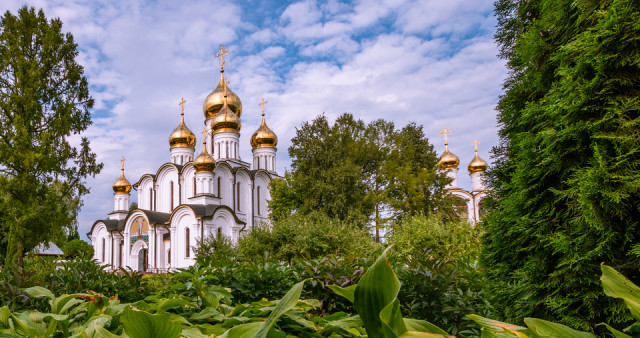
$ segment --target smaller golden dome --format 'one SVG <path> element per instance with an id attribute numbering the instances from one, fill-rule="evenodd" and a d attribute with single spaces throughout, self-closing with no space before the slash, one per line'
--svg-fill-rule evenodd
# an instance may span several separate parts
<path id="1" fill-rule="evenodd" d="M 445 146 L 445 151 L 439 159 L 437 163 L 438 168 L 442 170 L 445 169 L 453 169 L 458 167 L 460 162 L 459 158 L 448 150 L 448 146 Z"/>
<path id="2" fill-rule="evenodd" d="M 221 75 L 221 80 L 215 89 L 205 98 L 203 106 L 203 111 L 206 119 L 212 118 L 221 110 L 224 105 L 224 94 L 225 80 L 223 75 Z M 239 117 L 242 115 L 242 104 L 240 99 L 232 90 L 227 87 L 227 104 L 233 113 Z M 223 74 L 223 70 L 221 70 L 221 74 Z"/>
<path id="3" fill-rule="evenodd" d="M 278 140 L 277 136 L 266 124 L 265 120 L 264 105 L 268 102 L 263 99 L 259 104 L 262 108 L 262 121 L 260 126 L 252 136 L 250 142 L 252 149 L 263 147 L 276 147 Z"/>
<path id="4" fill-rule="evenodd" d="M 471 162 L 469 163 L 468 168 L 469 173 L 482 172 L 486 171 L 487 167 L 487 162 L 480 158 L 478 154 L 478 149 L 476 145 L 480 143 L 476 140 L 472 143 L 475 147 L 475 155 Z"/>
<path id="5" fill-rule="evenodd" d="M 131 184 L 126 178 L 124 174 L 124 162 L 125 158 L 123 156 L 121 161 L 122 163 L 121 174 L 119 178 L 115 181 L 112 187 L 114 191 L 115 194 L 129 194 L 132 188 Z"/>
<path id="6" fill-rule="evenodd" d="M 206 140 L 203 143 L 203 149 L 201 153 L 197 156 L 193 163 L 196 172 L 212 172 L 215 168 L 216 164 L 213 158 L 208 152 L 206 146 Z"/>
<path id="7" fill-rule="evenodd" d="M 188 128 L 184 122 L 184 98 L 181 102 L 182 108 L 181 116 L 181 120 L 179 125 L 171 134 L 169 138 L 170 148 L 178 147 L 188 147 L 194 149 L 196 144 L 196 138 L 194 133 Z"/>

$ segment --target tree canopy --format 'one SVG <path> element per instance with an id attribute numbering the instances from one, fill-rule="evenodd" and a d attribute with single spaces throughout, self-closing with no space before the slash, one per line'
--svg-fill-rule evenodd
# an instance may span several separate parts
<path id="1" fill-rule="evenodd" d="M 390 218 L 408 215 L 437 213 L 454 218 L 453 206 L 456 200 L 447 194 L 444 188 L 449 181 L 446 175 L 436 170 L 437 158 L 435 151 L 422 131 L 422 127 L 412 123 L 397 131 L 392 122 L 376 120 L 368 124 L 350 114 L 342 114 L 332 125 L 323 114 L 296 129 L 296 134 L 289 149 L 292 165 L 291 172 L 285 173 L 284 180 L 275 180 L 272 184 L 272 200 L 270 204 L 273 218 L 277 219 L 295 213 L 307 214 L 317 212 L 364 227 L 371 221 L 379 228 Z"/>
<path id="2" fill-rule="evenodd" d="M 624 307 L 604 296 L 599 281 L 600 263 L 604 262 L 619 269 L 633 280 L 638 281 L 638 259 L 631 254 L 640 239 L 638 224 L 640 220 L 640 141 L 638 130 L 640 119 L 640 3 L 634 0 L 582 1 L 560 0 L 500 0 L 495 3 L 499 29 L 496 38 L 501 48 L 500 56 L 507 60 L 510 74 L 505 83 L 506 92 L 498 104 L 501 146 L 494 149 L 495 167 L 489 171 L 491 186 L 497 196 L 485 221 L 487 233 L 483 242 L 483 264 L 491 280 L 490 287 L 493 303 L 508 321 L 517 322 L 528 316 L 558 320 L 575 327 L 586 329 L 606 320 L 612 325 L 627 322 L 629 318 Z"/>
<path id="3" fill-rule="evenodd" d="M 62 32 L 62 22 L 58 19 L 47 20 L 42 10 L 37 11 L 33 8 L 22 7 L 15 16 L 8 10 L 0 19 L 0 227 L 7 235 L 6 262 L 21 262 L 23 255 L 45 239 L 52 240 L 64 236 L 67 229 L 72 229 L 81 203 L 79 197 L 88 192 L 85 182 L 86 177 L 98 173 L 103 165 L 96 162 L 96 155 L 92 153 L 86 136 L 72 142 L 71 137 L 79 134 L 91 124 L 90 111 L 94 102 L 89 93 L 89 86 L 83 74 L 83 67 L 76 61 L 77 47 L 71 34 Z"/>

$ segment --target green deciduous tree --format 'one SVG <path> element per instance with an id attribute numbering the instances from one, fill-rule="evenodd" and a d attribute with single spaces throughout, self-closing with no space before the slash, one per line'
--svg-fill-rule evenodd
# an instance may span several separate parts
<path id="1" fill-rule="evenodd" d="M 489 175 L 496 197 L 485 220 L 487 231 L 483 246 L 483 262 L 491 282 L 490 286 L 493 302 L 507 320 L 520 323 L 525 316 L 557 320 L 583 330 L 603 321 L 618 325 L 630 320 L 622 305 L 605 297 L 599 284 L 599 263 L 606 262 L 638 282 L 638 262 L 630 255 L 633 245 L 639 243 L 640 201 L 640 132 L 640 2 L 633 0 L 582 1 L 530 0 L 525 1 L 501 0 L 495 3 L 499 25 L 496 37 L 511 72 L 505 84 L 506 92 L 499 103 L 502 146 L 494 150 L 496 165 Z"/>
<path id="2" fill-rule="evenodd" d="M 342 114 L 332 126 L 325 116 L 321 115 L 297 129 L 289 151 L 292 161 L 292 171 L 285 174 L 284 180 L 276 180 L 271 184 L 272 198 L 270 205 L 273 219 L 279 219 L 295 213 L 308 214 L 312 212 L 320 212 L 330 217 L 358 225 L 362 227 L 372 222 L 377 230 L 386 225 L 392 216 L 438 213 L 452 218 L 455 200 L 446 194 L 444 187 L 450 179 L 436 170 L 437 159 L 435 151 L 422 131 L 422 127 L 412 123 L 399 130 L 395 130 L 394 123 L 379 119 L 367 124 L 349 114 Z"/>
<path id="3" fill-rule="evenodd" d="M 91 152 L 88 139 L 82 137 L 72 144 L 69 138 L 84 131 L 91 123 L 89 110 L 93 105 L 82 66 L 76 62 L 77 47 L 71 35 L 61 33 L 62 24 L 59 19 L 47 20 L 41 10 L 24 7 L 18 11 L 17 16 L 7 11 L 0 20 L 0 211 L 0 225 L 8 233 L 6 262 L 21 262 L 23 255 L 44 240 L 55 240 L 64 236 L 65 229 L 72 229 L 80 203 L 79 197 L 88 192 L 84 180 L 89 175 L 95 175 L 103 166 L 97 163 L 95 154 Z"/>

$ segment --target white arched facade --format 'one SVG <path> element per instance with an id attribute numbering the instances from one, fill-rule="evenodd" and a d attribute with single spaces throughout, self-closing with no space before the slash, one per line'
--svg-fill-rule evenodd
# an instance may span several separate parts
<path id="1" fill-rule="evenodd" d="M 195 264 L 195 253 L 193 249 L 200 237 L 200 223 L 191 209 L 187 207 L 181 207 L 172 214 L 170 230 L 171 232 L 171 239 L 170 243 L 172 267 L 186 267 Z"/>

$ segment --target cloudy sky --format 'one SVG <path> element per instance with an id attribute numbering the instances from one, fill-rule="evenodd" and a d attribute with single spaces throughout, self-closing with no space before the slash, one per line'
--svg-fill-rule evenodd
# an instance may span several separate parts
<path id="1" fill-rule="evenodd" d="M 243 101 L 241 156 L 244 161 L 251 161 L 249 138 L 260 122 L 259 100 L 264 97 L 267 101 L 267 124 L 279 135 L 277 170 L 282 174 L 290 165 L 287 150 L 296 127 L 324 112 L 331 120 L 346 111 L 367 122 L 380 118 L 391 120 L 399 127 L 413 121 L 424 126 L 425 133 L 440 153 L 444 147 L 440 131 L 445 126 L 452 130 L 449 149 L 461 158 L 460 186 L 470 187 L 466 166 L 473 156 L 472 140 L 479 139 L 480 156 L 489 161 L 489 149 L 498 142 L 495 108 L 506 73 L 504 62 L 496 58 L 497 48 L 492 39 L 496 22 L 492 12 L 492 0 L 446 0 L 279 1 L 275 0 L 215 1 L 143 1 L 69 0 L 25 1 L 3 0 L 0 9 L 14 12 L 25 4 L 44 9 L 46 16 L 62 18 L 64 30 L 73 33 L 80 52 L 78 59 L 84 67 L 96 103 L 93 113 L 93 124 L 86 132 L 99 159 L 105 165 L 101 174 L 87 180 L 92 192 L 84 198 L 84 206 L 79 218 L 81 235 L 87 232 L 94 220 L 106 217 L 113 207 L 111 185 L 119 174 L 121 156 L 126 156 L 126 175 L 133 184 L 145 173 L 154 173 L 161 164 L 170 161 L 167 137 L 179 123 L 179 98 L 186 98 L 185 117 L 187 124 L 199 137 L 204 121 L 201 102 L 219 81 L 219 68 L 215 55 L 221 44 L 228 48 L 225 69 L 230 85 Z"/>

